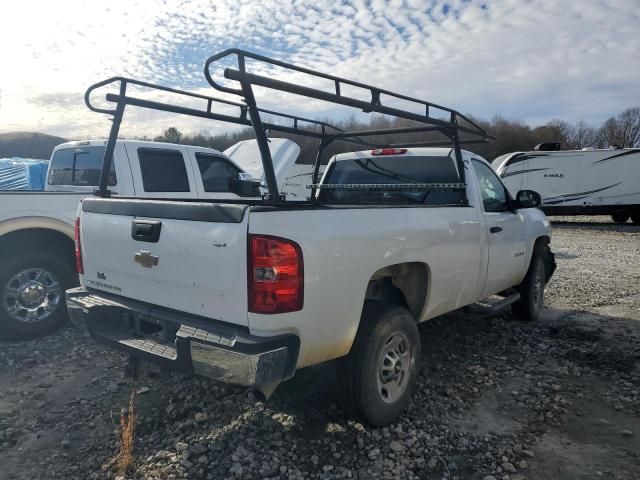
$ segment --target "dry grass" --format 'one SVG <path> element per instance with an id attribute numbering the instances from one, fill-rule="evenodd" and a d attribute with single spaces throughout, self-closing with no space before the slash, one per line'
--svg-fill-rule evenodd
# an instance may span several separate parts
<path id="1" fill-rule="evenodd" d="M 120 447 L 116 456 L 113 460 L 117 467 L 118 473 L 125 474 L 131 469 L 133 458 L 133 451 L 135 439 L 135 421 L 136 417 L 135 410 L 135 388 L 131 394 L 128 406 L 122 409 L 120 420 L 120 431 L 119 433 Z"/>

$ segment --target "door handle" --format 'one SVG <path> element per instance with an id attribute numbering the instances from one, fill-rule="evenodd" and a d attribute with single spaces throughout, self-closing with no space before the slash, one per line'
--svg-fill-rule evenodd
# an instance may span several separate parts
<path id="1" fill-rule="evenodd" d="M 494 226 L 490 228 L 490 233 L 498 233 L 502 231 L 503 230 L 502 227 L 496 226 Z"/>
<path id="2" fill-rule="evenodd" d="M 162 225 L 160 221 L 133 220 L 131 227 L 131 235 L 134 240 L 153 243 L 158 242 Z"/>

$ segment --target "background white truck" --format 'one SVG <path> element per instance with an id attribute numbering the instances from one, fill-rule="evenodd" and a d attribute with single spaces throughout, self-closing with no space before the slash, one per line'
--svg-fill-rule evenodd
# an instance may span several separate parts
<path id="1" fill-rule="evenodd" d="M 541 144 L 541 149 L 528 152 L 516 152 L 500 156 L 491 163 L 512 194 L 522 189 L 536 190 L 542 197 L 541 209 L 548 215 L 610 215 L 616 223 L 625 223 L 630 217 L 634 224 L 640 224 L 640 149 L 622 148 L 572 150 L 545 150 L 547 145 L 555 146 L 557 144 Z"/>
<path id="2" fill-rule="evenodd" d="M 110 198 L 106 174 L 102 175 L 96 197 L 83 199 L 79 211 L 76 252 L 82 287 L 67 291 L 69 311 L 73 321 L 100 342 L 130 354 L 132 360 L 254 388 L 268 396 L 279 383 L 293 376 L 297 369 L 339 358 L 339 381 L 345 407 L 370 424 L 383 426 L 397 418 L 410 400 L 420 368 L 421 348 L 417 324 L 496 294 L 503 297 L 496 309 L 510 306 L 521 318 L 532 320 L 539 316 L 545 284 L 555 269 L 549 222 L 537 207 L 540 197 L 534 191 L 520 191 L 514 200 L 486 160 L 460 148 L 462 133 L 485 141 L 487 133 L 454 110 L 238 50 L 229 50 L 208 59 L 205 74 L 211 63 L 236 54 L 239 70 L 225 69 L 225 77 L 240 82 L 240 90 L 220 85 L 207 75 L 214 88 L 243 96 L 256 135 L 269 192 L 260 200 L 196 200 L 187 195 L 179 199 Z M 306 201 L 292 201 L 279 190 L 253 89 L 253 85 L 416 120 L 419 125 L 389 131 L 321 132 L 315 168 L 319 167 L 323 146 L 339 137 L 366 146 L 367 137 L 404 131 L 439 131 L 454 148 L 426 148 L 389 144 L 333 157 Z M 336 92 L 322 91 L 246 72 L 246 60 L 252 59 L 332 80 Z M 126 96 L 129 79 L 118 79 L 121 95 L 106 94 L 116 107 L 109 141 L 113 146 L 124 108 L 128 105 L 218 119 L 218 114 Z M 425 115 L 381 104 L 381 94 L 420 104 Z M 370 103 L 342 94 L 344 83 L 369 90 Z M 428 115 L 431 108 L 448 111 L 446 122 Z M 111 163 L 108 147 L 103 172 Z M 317 129 L 298 133 L 316 136 Z M 245 121 L 242 111 L 235 122 Z"/>
<path id="3" fill-rule="evenodd" d="M 104 139 L 66 143 L 55 147 L 49 165 L 45 192 L 0 191 L 0 337 L 26 338 L 50 332 L 65 320 L 64 291 L 78 282 L 74 267 L 74 224 L 78 205 L 81 199 L 92 194 L 97 187 L 106 144 Z M 212 149 L 163 143 L 122 140 L 117 143 L 109 181 L 113 196 L 124 196 L 172 198 L 187 195 L 193 198 L 242 198 L 229 190 L 229 181 L 241 172 L 250 174 L 260 181 L 264 174 L 252 163 L 258 152 L 255 141 L 245 141 L 230 147 L 230 156 Z M 293 165 L 301 150 L 295 143 L 284 139 L 273 139 L 270 143 L 281 187 L 287 189 L 287 170 L 295 177 L 309 171 L 311 166 Z"/>

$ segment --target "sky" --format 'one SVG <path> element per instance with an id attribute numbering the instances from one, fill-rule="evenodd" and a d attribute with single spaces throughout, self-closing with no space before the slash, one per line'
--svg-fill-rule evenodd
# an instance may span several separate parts
<path id="1" fill-rule="evenodd" d="M 451 107 L 479 118 L 490 118 L 497 114 L 535 126 L 557 118 L 572 121 L 584 120 L 595 125 L 629 107 L 640 105 L 640 5 L 637 0 L 478 0 L 375 0 L 337 1 L 309 0 L 178 0 L 44 1 L 22 0 L 4 5 L 0 27 L 0 132 L 35 131 L 76 139 L 108 136 L 109 116 L 92 112 L 84 104 L 83 94 L 89 85 L 113 76 L 122 76 L 219 97 L 223 96 L 208 85 L 202 72 L 206 58 L 228 48 L 239 48 Z M 154 136 L 173 124 L 186 133 L 218 134 L 234 128 L 224 123 L 132 108 L 126 114 L 122 129 L 123 136 Z M 353 112 L 281 93 L 256 91 L 260 106 L 314 118 L 345 118 Z M 327 86 L 312 79 L 251 64 L 252 71 L 321 89 Z M 201 108 L 203 103 L 150 91 L 136 91 L 137 96 Z M 96 103 L 104 99 L 104 94 L 95 94 Z M 220 79 L 221 67 L 211 70 Z"/>

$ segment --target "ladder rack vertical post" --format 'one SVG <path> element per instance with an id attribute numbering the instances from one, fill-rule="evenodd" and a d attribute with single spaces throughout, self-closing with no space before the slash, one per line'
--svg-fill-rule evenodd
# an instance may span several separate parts
<path id="1" fill-rule="evenodd" d="M 333 138 L 327 139 L 325 132 L 325 127 L 323 124 L 322 129 L 322 135 L 318 149 L 314 166 L 312 178 L 312 185 L 314 185 L 311 191 L 311 201 L 315 198 L 317 190 L 314 186 L 318 184 L 318 177 L 320 165 L 322 160 L 322 156 L 325 148 L 333 141 Z"/>
<path id="2" fill-rule="evenodd" d="M 456 162 L 459 172 L 459 179 L 461 184 L 466 184 L 465 171 L 464 163 L 462 155 L 459 137 L 457 129 L 453 129 L 451 133 L 451 137 L 453 141 L 455 157 L 456 157 Z M 466 188 L 464 197 L 465 199 L 465 203 L 468 204 L 468 200 L 466 192 Z"/>
<path id="3" fill-rule="evenodd" d="M 126 81 L 121 79 L 119 96 L 122 98 L 118 102 L 115 109 L 109 136 L 105 150 L 99 182 L 99 188 L 96 195 L 103 197 L 109 197 L 111 193 L 108 187 L 108 181 L 110 169 L 113 162 L 113 156 L 125 108 L 125 103 L 123 99 L 126 94 Z"/>
<path id="4" fill-rule="evenodd" d="M 257 107 L 255 98 L 250 84 L 243 82 L 241 83 L 248 112 L 255 134 L 261 156 L 262 163 L 268 190 L 268 195 L 267 199 L 273 201 L 278 201 L 279 197 L 278 187 L 266 134 L 261 120 L 259 111 Z"/>

